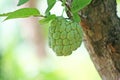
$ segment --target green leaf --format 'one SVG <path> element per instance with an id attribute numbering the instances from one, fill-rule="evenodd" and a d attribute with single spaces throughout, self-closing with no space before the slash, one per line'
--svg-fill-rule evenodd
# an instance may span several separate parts
<path id="1" fill-rule="evenodd" d="M 47 17 L 50 13 L 50 11 L 56 2 L 56 0 L 47 0 L 48 7 L 45 12 L 45 13 Z"/>
<path id="2" fill-rule="evenodd" d="M 0 14 L 0 17 L 8 16 L 8 15 L 12 13 L 13 12 L 8 12 L 10 13 L 6 13 Z"/>
<path id="3" fill-rule="evenodd" d="M 77 12 L 89 4 L 92 0 L 73 0 L 71 9 L 73 13 L 76 13 Z"/>
<path id="4" fill-rule="evenodd" d="M 62 6 L 65 6 L 66 0 L 62 0 Z"/>
<path id="5" fill-rule="evenodd" d="M 2 16 L 7 16 L 7 18 L 5 20 L 19 18 L 24 18 L 32 16 L 40 16 L 40 11 L 39 13 L 38 9 L 34 8 L 21 8 L 23 9 L 19 9 L 13 12 L 7 13 Z M 2 15 L 2 14 L 1 13 L 1 15 Z"/>
<path id="6" fill-rule="evenodd" d="M 30 0 L 19 0 L 19 1 L 17 5 L 18 6 L 22 5 Z"/>
<path id="7" fill-rule="evenodd" d="M 40 23 L 42 24 L 47 23 L 52 20 L 56 18 L 56 15 L 52 14 L 54 15 L 50 15 L 43 19 L 39 20 L 39 24 Z"/>
<path id="8" fill-rule="evenodd" d="M 77 12 L 75 13 L 73 13 L 73 20 L 76 22 L 80 22 L 80 17 Z"/>

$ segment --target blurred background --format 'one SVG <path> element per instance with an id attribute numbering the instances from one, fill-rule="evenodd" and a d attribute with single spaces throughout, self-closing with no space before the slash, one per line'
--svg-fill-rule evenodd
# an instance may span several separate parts
<path id="1" fill-rule="evenodd" d="M 64 56 L 60 57 L 56 56 L 54 52 L 49 48 L 48 43 L 48 37 L 47 39 L 48 34 L 48 30 L 49 24 L 39 24 L 38 22 L 38 18 L 31 17 L 29 18 L 21 19 L 17 19 L 9 20 L 4 22 L 2 21 L 6 18 L 0 18 L 0 80 L 102 80 L 94 67 L 94 66 L 87 51 L 86 50 L 83 43 L 82 43 L 81 47 L 74 51 L 72 55 L 68 56 Z M 20 8 L 27 7 L 37 7 L 43 15 L 47 7 L 47 3 L 46 0 L 31 0 L 26 4 L 19 7 L 16 6 L 18 1 L 19 0 L 0 0 L 0 13 L 4 13 L 13 11 Z M 52 8 L 51 13 L 58 15 L 58 16 L 62 14 L 62 11 L 63 7 L 62 7 L 60 2 L 57 2 L 53 9 Z M 120 0 L 117 0 L 117 6 L 118 16 L 120 16 Z M 66 17 L 66 15 L 64 12 L 64 16 Z"/>

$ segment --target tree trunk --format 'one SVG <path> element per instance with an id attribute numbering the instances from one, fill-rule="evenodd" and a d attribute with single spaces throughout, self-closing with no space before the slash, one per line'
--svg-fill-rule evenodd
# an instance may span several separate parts
<path id="1" fill-rule="evenodd" d="M 86 47 L 89 52 L 91 58 L 94 64 L 102 79 L 103 80 L 120 80 L 120 20 L 117 15 L 116 12 L 116 0 L 92 0 L 92 2 L 86 7 L 79 12 L 80 18 L 81 16 L 81 21 L 80 23 L 83 29 L 84 33 L 84 40 Z M 71 2 L 71 0 L 67 0 L 69 1 L 70 4 Z"/>

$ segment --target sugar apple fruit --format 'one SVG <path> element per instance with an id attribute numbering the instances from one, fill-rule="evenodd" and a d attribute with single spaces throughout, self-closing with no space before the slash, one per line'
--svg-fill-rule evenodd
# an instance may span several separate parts
<path id="1" fill-rule="evenodd" d="M 66 56 L 72 54 L 72 51 L 76 50 L 81 44 L 82 40 L 82 32 L 81 28 L 79 24 L 70 20 L 66 20 L 65 18 L 61 17 L 56 17 L 54 20 L 53 19 L 49 28 L 49 35 L 48 33 L 49 37 L 48 35 L 49 39 L 49 44 L 50 48 L 52 48 L 55 53 L 59 56 Z"/>

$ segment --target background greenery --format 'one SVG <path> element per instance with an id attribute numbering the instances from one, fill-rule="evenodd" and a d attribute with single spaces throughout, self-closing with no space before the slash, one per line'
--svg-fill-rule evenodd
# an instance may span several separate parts
<path id="1" fill-rule="evenodd" d="M 0 80 L 101 80 L 101 77 L 100 79 L 99 75 L 95 69 L 93 64 L 83 44 L 82 45 L 80 48 L 73 52 L 73 54 L 69 56 L 65 57 L 59 57 L 55 55 L 53 51 L 49 48 L 47 42 L 47 37 L 46 40 L 46 44 L 47 58 L 43 59 L 45 60 L 40 60 L 39 56 L 37 56 L 35 51 L 32 45 L 25 41 L 23 37 L 20 32 L 21 32 L 21 27 L 19 21 L 20 20 L 10 20 L 3 22 L 2 22 L 4 18 L 0 18 L 0 61 Z M 18 4 L 13 0 L 0 0 L 0 13 L 2 13 L 16 10 L 17 9 L 16 5 Z M 46 0 L 38 0 L 38 4 L 39 4 L 38 8 L 42 14 L 44 13 L 47 6 Z M 56 14 L 57 15 L 61 15 L 62 9 L 62 7 L 60 7 L 61 3 L 59 2 L 57 2 L 51 12 Z M 120 0 L 117 0 L 118 5 L 117 6 L 118 13 L 117 13 L 120 17 Z M 47 35 L 48 26 L 44 26 L 46 37 Z M 66 14 L 63 15 L 66 16 Z"/>

